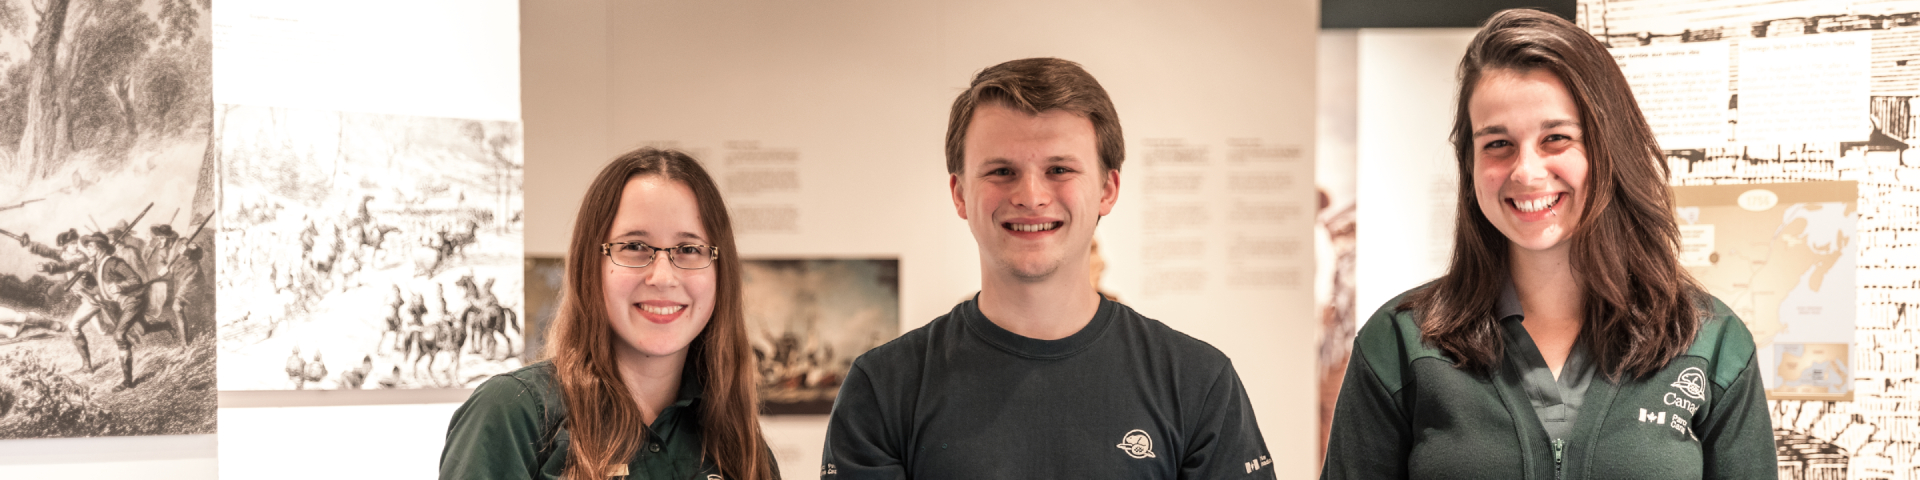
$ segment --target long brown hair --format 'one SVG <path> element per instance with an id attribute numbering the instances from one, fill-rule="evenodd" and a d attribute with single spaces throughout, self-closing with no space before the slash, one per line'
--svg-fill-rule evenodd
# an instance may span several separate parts
<path id="1" fill-rule="evenodd" d="M 1550 71 L 1563 82 L 1578 107 L 1590 171 L 1582 217 L 1570 237 L 1570 265 L 1583 293 L 1585 320 L 1580 334 L 1609 380 L 1653 374 L 1687 349 L 1700 327 L 1702 289 L 1677 261 L 1678 230 L 1664 157 L 1621 72 L 1604 45 L 1566 20 L 1536 10 L 1516 9 L 1496 13 L 1472 41 L 1460 65 L 1460 89 L 1452 135 L 1460 177 L 1453 257 L 1447 274 L 1412 295 L 1398 308 L 1420 312 L 1422 339 L 1451 356 L 1458 367 L 1483 373 L 1490 372 L 1504 356 L 1502 336 L 1492 312 L 1504 286 L 1510 280 L 1509 243 L 1478 207 L 1473 183 L 1474 150 L 1468 104 L 1480 79 L 1491 70 Z"/>
<path id="2" fill-rule="evenodd" d="M 564 286 L 552 333 L 552 360 L 569 414 L 565 422 L 571 440 L 566 477 L 580 479 L 603 478 L 610 464 L 623 463 L 643 444 L 644 421 L 632 393 L 627 390 L 615 365 L 613 335 L 605 305 L 600 245 L 609 236 L 625 184 L 637 176 L 656 175 L 688 185 L 696 199 L 702 223 L 719 252 L 715 308 L 707 325 L 690 344 L 686 374 L 697 375 L 704 389 L 699 411 L 703 456 L 730 479 L 771 480 L 771 459 L 758 422 L 756 372 L 747 342 L 742 301 L 741 267 L 727 210 L 711 177 L 694 159 L 678 151 L 643 148 L 623 155 L 606 166 L 590 184 L 577 216 L 565 266 Z"/>

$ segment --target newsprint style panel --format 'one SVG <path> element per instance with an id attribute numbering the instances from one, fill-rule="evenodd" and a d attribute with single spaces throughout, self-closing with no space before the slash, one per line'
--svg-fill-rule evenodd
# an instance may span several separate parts
<path id="1" fill-rule="evenodd" d="M 1581 0 L 1579 24 L 1615 49 L 1617 58 L 1655 58 L 1633 53 L 1658 51 L 1660 57 L 1699 56 L 1694 65 L 1725 65 L 1632 79 L 1637 95 L 1644 88 L 1667 98 L 1725 93 L 1725 97 L 1675 102 L 1679 109 L 1668 109 L 1670 132 L 1686 132 L 1687 139 L 1666 147 L 1675 185 L 1715 185 L 1826 181 L 1858 182 L 1854 239 L 1855 328 L 1848 349 L 1847 371 L 1830 369 L 1851 383 L 1852 401 L 1770 400 L 1781 478 L 1920 479 L 1920 431 L 1913 426 L 1920 403 L 1920 355 L 1914 354 L 1920 316 L 1920 247 L 1910 236 L 1920 219 L 1920 163 L 1920 117 L 1914 116 L 1920 81 L 1920 0 L 1811 1 L 1735 0 Z M 1702 146 L 1707 124 L 1691 120 L 1713 115 L 1725 141 Z M 1816 360 L 1839 352 L 1813 352 L 1810 344 L 1801 350 L 1762 351 L 1766 355 L 1791 353 Z M 1725 88 L 1701 82 L 1713 72 L 1724 72 Z M 1709 43 L 1725 44 L 1714 48 L 1678 48 Z M 1669 134 L 1655 128 L 1664 146 Z"/>
<path id="2" fill-rule="evenodd" d="M 210 48 L 208 4 L 195 1 L 0 0 L 0 123 L 0 438 L 202 434 L 215 431 L 216 396 L 213 339 L 214 298 L 209 276 L 214 245 L 210 164 Z"/>
<path id="3" fill-rule="evenodd" d="M 222 223 L 219 268 L 221 387 L 230 390 L 472 387 L 491 375 L 520 367 L 523 251 L 521 130 L 519 123 L 229 105 L 218 105 Z"/>

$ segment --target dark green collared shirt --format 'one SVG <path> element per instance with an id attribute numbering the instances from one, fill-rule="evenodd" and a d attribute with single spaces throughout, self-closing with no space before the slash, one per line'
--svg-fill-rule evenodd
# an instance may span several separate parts
<path id="1" fill-rule="evenodd" d="M 1485 375 L 1453 367 L 1453 359 L 1421 339 L 1419 313 L 1398 309 L 1407 293 L 1387 302 L 1360 328 L 1335 411 L 1322 476 L 1323 480 L 1429 479 L 1650 480 L 1679 479 L 1745 480 L 1777 477 L 1775 447 L 1751 334 L 1724 303 L 1709 296 L 1699 299 L 1705 315 L 1692 345 L 1655 374 L 1609 381 L 1603 376 L 1590 381 L 1575 412 L 1562 412 L 1571 428 L 1559 437 L 1563 448 L 1557 448 L 1535 401 L 1536 382 L 1516 375 L 1529 369 L 1503 367 Z"/>
<path id="2" fill-rule="evenodd" d="M 441 479 L 559 479 L 566 464 L 570 438 L 564 426 L 566 407 L 554 377 L 556 373 L 551 362 L 541 362 L 489 379 L 453 415 L 441 461 Z M 627 463 L 630 479 L 681 479 L 706 480 L 718 479 L 716 466 L 701 460 L 701 434 L 696 407 L 703 391 L 693 375 L 683 375 L 677 400 L 659 414 L 646 433 L 646 442 Z"/>

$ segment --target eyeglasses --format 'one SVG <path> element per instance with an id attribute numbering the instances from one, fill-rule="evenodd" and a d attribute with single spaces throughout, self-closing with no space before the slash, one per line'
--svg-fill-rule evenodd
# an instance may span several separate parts
<path id="1" fill-rule="evenodd" d="M 686 244 L 670 247 L 654 247 L 641 242 L 615 242 L 601 245 L 603 254 L 609 257 L 615 265 L 631 268 L 645 268 L 653 262 L 657 252 L 666 252 L 669 262 L 676 267 L 683 269 L 703 269 L 711 266 L 720 253 L 718 248 L 705 245 Z"/>

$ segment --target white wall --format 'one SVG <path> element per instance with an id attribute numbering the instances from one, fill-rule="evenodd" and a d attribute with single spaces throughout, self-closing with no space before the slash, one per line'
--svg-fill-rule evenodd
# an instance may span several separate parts
<path id="1" fill-rule="evenodd" d="M 1444 274 L 1451 249 L 1457 181 L 1457 167 L 1448 137 L 1452 124 L 1457 93 L 1456 67 L 1476 29 L 1364 29 L 1358 30 L 1357 159 L 1363 178 L 1357 185 L 1356 216 L 1364 227 L 1357 230 L 1356 255 L 1356 310 L 1362 322 L 1388 299 Z"/>

